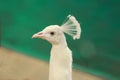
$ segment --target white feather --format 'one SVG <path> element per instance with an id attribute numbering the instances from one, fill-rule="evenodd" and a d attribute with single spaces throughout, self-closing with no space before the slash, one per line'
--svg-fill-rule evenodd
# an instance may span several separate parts
<path id="1" fill-rule="evenodd" d="M 49 80 L 72 80 L 72 53 L 70 49 L 66 46 L 60 45 L 52 45 L 51 55 L 50 62 L 49 71 L 50 69 L 49 74 Z"/>
<path id="2" fill-rule="evenodd" d="M 80 38 L 81 30 L 79 22 L 78 22 L 74 16 L 68 15 L 67 19 L 68 17 L 68 19 L 61 27 L 62 31 L 73 37 L 73 39 L 79 39 Z"/>

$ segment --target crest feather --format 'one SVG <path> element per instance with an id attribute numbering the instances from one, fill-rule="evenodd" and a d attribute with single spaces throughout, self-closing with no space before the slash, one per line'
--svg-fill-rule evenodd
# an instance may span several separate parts
<path id="1" fill-rule="evenodd" d="M 76 39 L 79 39 L 80 38 L 81 30 L 79 22 L 78 22 L 74 16 L 68 15 L 67 18 L 68 19 L 61 27 L 63 32 L 64 32 L 69 35 L 73 37 L 74 41 Z"/>

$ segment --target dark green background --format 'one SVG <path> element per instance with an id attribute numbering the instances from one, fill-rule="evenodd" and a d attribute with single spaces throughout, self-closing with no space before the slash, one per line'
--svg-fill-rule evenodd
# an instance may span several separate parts
<path id="1" fill-rule="evenodd" d="M 50 56 L 49 54 L 51 45 L 47 42 L 43 40 L 39 39 L 31 39 L 31 36 L 35 33 L 41 30 L 47 26 L 52 24 L 56 24 L 61 25 L 68 14 L 70 14 L 74 15 L 81 24 L 82 32 L 81 39 L 74 41 L 71 37 L 66 35 L 67 37 L 68 46 L 70 47 L 73 52 L 74 63 L 73 67 L 80 70 L 107 78 L 109 80 L 120 80 L 120 1 L 118 0 L 0 0 L 0 27 L 2 27 L 2 35 L 1 40 L 2 46 L 16 50 L 21 52 L 27 55 L 42 59 L 48 61 Z"/>

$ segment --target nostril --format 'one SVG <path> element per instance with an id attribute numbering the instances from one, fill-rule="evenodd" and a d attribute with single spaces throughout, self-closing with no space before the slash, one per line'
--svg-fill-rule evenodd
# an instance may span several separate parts
<path id="1" fill-rule="evenodd" d="M 39 33 L 38 34 L 38 35 L 42 35 L 44 33 L 41 32 Z"/>

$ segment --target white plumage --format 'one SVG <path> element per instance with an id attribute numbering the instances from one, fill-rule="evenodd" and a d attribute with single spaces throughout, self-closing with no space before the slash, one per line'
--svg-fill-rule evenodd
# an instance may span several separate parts
<path id="1" fill-rule="evenodd" d="M 49 73 L 49 80 L 72 80 L 72 53 L 70 49 L 68 48 L 66 40 L 64 33 L 64 32 L 73 37 L 73 39 L 79 39 L 80 37 L 81 30 L 80 25 L 77 20 L 76 20 L 74 16 L 69 15 L 68 18 L 68 19 L 62 26 L 54 25 L 49 26 L 44 29 L 44 30 L 33 35 L 32 38 L 40 38 L 46 40 L 52 44 L 52 46 L 50 58 Z"/>

